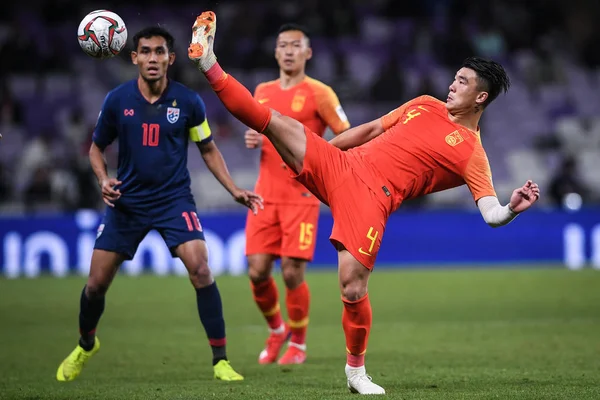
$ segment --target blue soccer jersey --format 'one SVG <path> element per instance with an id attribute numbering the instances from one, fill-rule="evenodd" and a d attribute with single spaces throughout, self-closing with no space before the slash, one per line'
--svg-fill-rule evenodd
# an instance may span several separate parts
<path id="1" fill-rule="evenodd" d="M 212 141 L 212 135 L 207 122 L 205 106 L 200 96 L 195 92 L 181 84 L 171 80 L 159 100 L 151 104 L 143 97 L 138 87 L 137 80 L 132 80 L 121 85 L 110 92 L 106 97 L 93 134 L 93 142 L 102 150 L 118 138 L 118 165 L 117 178 L 123 183 L 120 185 L 121 197 L 115 205 L 127 208 L 149 207 L 182 197 L 191 197 L 190 177 L 187 167 L 187 152 L 189 140 L 196 142 L 205 143 Z"/>

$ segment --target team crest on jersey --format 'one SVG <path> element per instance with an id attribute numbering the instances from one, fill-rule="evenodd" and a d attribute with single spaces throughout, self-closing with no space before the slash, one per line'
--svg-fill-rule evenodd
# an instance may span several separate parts
<path id="1" fill-rule="evenodd" d="M 180 114 L 180 110 L 179 108 L 169 107 L 167 109 L 167 120 L 172 124 L 176 123 L 178 121 Z"/>
<path id="2" fill-rule="evenodd" d="M 446 136 L 445 140 L 447 144 L 454 147 L 465 140 L 463 138 L 458 131 L 455 131 Z"/>
<path id="3" fill-rule="evenodd" d="M 305 104 L 306 98 L 307 97 L 305 93 L 301 91 L 299 91 L 294 95 L 291 106 L 291 110 L 294 112 L 301 112 Z"/>

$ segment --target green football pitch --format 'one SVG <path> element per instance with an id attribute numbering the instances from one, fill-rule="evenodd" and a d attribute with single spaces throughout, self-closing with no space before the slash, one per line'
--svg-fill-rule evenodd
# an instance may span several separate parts
<path id="1" fill-rule="evenodd" d="M 287 368 L 257 365 L 257 358 L 266 337 L 266 328 L 252 299 L 246 277 L 218 277 L 218 283 L 223 297 L 228 337 L 228 353 L 234 367 L 247 378 L 242 382 L 227 383 L 212 380 L 211 354 L 196 312 L 194 292 L 185 277 L 134 277 L 118 276 L 108 294 L 106 308 L 97 333 L 103 346 L 76 381 L 62 384 L 55 380 L 56 366 L 76 345 L 79 297 L 85 279 L 80 277 L 0 280 L 0 399 L 328 399 L 357 398 L 345 389 L 345 348 L 341 320 L 341 305 L 335 272 L 311 272 L 307 277 L 313 294 L 308 340 L 308 359 L 304 365 Z M 510 269 L 478 270 L 379 270 L 371 276 L 370 289 L 374 322 L 367 355 L 367 371 L 387 392 L 390 399 L 600 399 L 600 271 L 585 270 L 576 272 L 559 269 Z"/>

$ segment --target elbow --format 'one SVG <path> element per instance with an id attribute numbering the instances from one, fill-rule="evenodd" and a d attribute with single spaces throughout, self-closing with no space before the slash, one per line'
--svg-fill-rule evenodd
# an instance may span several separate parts
<path id="1" fill-rule="evenodd" d="M 494 219 L 484 217 L 484 220 L 487 225 L 492 228 L 497 228 L 502 226 L 504 225 L 500 222 Z"/>
<path id="2" fill-rule="evenodd" d="M 487 225 L 491 227 L 492 228 L 498 228 L 503 226 L 507 224 L 507 222 L 504 222 L 496 220 L 486 220 Z"/>
<path id="3" fill-rule="evenodd" d="M 88 154 L 90 158 L 91 158 L 98 154 L 101 154 L 102 152 L 98 146 L 93 142 L 92 141 Z"/>

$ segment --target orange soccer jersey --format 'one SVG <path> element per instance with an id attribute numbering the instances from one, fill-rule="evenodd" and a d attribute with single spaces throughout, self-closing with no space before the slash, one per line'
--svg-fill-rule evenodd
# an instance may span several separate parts
<path id="1" fill-rule="evenodd" d="M 297 178 L 302 183 L 331 208 L 334 224 L 331 241 L 340 243 L 358 260 L 369 269 L 373 267 L 389 215 L 400 206 L 403 200 L 467 184 L 475 200 L 485 196 L 495 196 L 488 160 L 480 140 L 479 134 L 451 121 L 444 103 L 430 96 L 421 96 L 403 105 L 381 118 L 385 130 L 380 136 L 363 145 L 344 152 L 332 146 L 307 130 L 307 148 L 303 169 Z"/>
<path id="2" fill-rule="evenodd" d="M 393 210 L 404 200 L 467 184 L 475 201 L 484 196 L 496 196 L 493 186 L 490 168 L 486 153 L 482 146 L 479 131 L 475 132 L 451 121 L 444 103 L 430 96 L 421 96 L 408 102 L 381 118 L 385 132 L 370 142 L 353 150 L 361 158 L 377 172 L 384 175 L 392 190 Z"/>
<path id="3" fill-rule="evenodd" d="M 350 125 L 346 116 L 334 91 L 328 86 L 312 78 L 306 77 L 302 82 L 289 89 L 282 90 L 279 79 L 258 85 L 255 92 L 255 97 L 260 103 L 302 123 L 318 135 L 322 137 L 328 125 L 336 135 L 349 128 Z M 293 204 L 311 204 L 318 205 L 319 201 L 315 198 L 298 182 L 290 178 L 287 167 L 273 146 L 267 138 L 263 136 L 263 143 L 261 155 L 259 175 L 255 191 L 263 197 L 266 203 Z"/>

